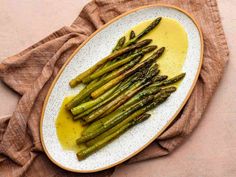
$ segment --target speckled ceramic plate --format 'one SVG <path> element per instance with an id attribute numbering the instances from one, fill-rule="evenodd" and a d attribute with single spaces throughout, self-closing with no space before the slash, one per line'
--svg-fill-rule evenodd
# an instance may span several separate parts
<path id="1" fill-rule="evenodd" d="M 50 89 L 44 104 L 41 121 L 41 139 L 45 152 L 52 162 L 64 169 L 75 172 L 94 172 L 106 169 L 114 166 L 132 157 L 142 150 L 158 137 L 174 119 L 186 102 L 190 95 L 197 80 L 202 62 L 203 48 L 203 42 L 201 33 L 199 27 L 190 15 L 181 9 L 172 6 L 160 5 L 147 6 L 136 9 L 126 13 L 116 18 L 98 30 L 85 41 L 67 61 L 53 83 Z M 186 58 L 183 67 L 183 71 L 186 72 L 186 76 L 176 92 L 164 103 L 152 111 L 152 118 L 136 126 L 105 147 L 83 161 L 78 161 L 75 152 L 63 150 L 58 140 L 56 132 L 55 121 L 64 97 L 76 93 L 81 87 L 75 89 L 71 89 L 68 84 L 70 79 L 88 68 L 94 64 L 100 59 L 108 55 L 117 40 L 123 33 L 144 20 L 156 18 L 157 16 L 168 17 L 175 19 L 181 24 L 187 33 L 188 41 L 188 49 Z"/>

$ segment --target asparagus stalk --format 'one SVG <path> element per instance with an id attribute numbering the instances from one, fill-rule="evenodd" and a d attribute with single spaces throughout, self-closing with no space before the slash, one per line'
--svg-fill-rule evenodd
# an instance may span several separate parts
<path id="1" fill-rule="evenodd" d="M 118 83 L 135 72 L 139 69 L 151 63 L 152 64 L 155 60 L 161 56 L 165 49 L 164 47 L 163 47 L 158 50 L 152 55 L 148 58 L 142 62 L 138 64 L 134 67 L 122 74 L 116 78 L 115 78 L 104 85 L 93 92 L 91 94 L 92 97 L 95 98 L 96 98 L 111 88 Z"/>
<path id="2" fill-rule="evenodd" d="M 108 143 L 116 138 L 122 134 L 127 130 L 133 126 L 144 121 L 145 120 L 150 116 L 145 115 L 137 118 L 122 126 L 113 133 L 108 136 L 107 136 L 99 141 L 98 141 L 91 146 L 78 152 L 77 154 L 77 158 L 80 160 L 82 160 L 89 156 L 90 155 L 103 147 L 108 144 Z"/>
<path id="3" fill-rule="evenodd" d="M 110 102 L 110 103 L 106 105 L 102 108 L 97 111 L 93 114 L 89 115 L 89 116 L 84 118 L 85 121 L 87 122 L 91 122 L 95 120 L 101 116 L 102 115 L 106 115 L 113 111 L 122 104 L 130 98 L 139 91 L 148 85 L 152 83 L 150 82 L 149 82 L 146 84 L 137 86 L 130 90 L 129 90 L 125 93 L 119 96 L 114 100 Z"/>
<path id="4" fill-rule="evenodd" d="M 104 112 L 103 116 L 107 115 L 112 112 L 118 108 L 128 100 L 134 96 L 137 93 L 141 90 L 145 88 L 147 86 L 151 84 L 153 80 L 151 79 L 156 76 L 158 72 L 157 67 L 158 67 L 157 64 L 154 64 L 148 72 L 146 78 L 145 78 L 139 82 L 131 89 L 126 92 L 123 97 L 121 95 L 121 98 L 119 102 L 115 104 L 110 106 L 110 108 L 106 111 Z M 144 70 L 144 74 L 146 74 L 145 72 Z"/>
<path id="5" fill-rule="evenodd" d="M 87 83 L 113 70 L 127 63 L 140 56 L 150 52 L 156 49 L 158 47 L 156 46 L 149 46 L 142 48 L 142 50 L 133 54 L 126 58 L 122 60 L 116 62 L 107 66 L 108 67 L 103 67 L 102 69 L 87 77 L 83 80 L 83 83 Z"/>
<path id="6" fill-rule="evenodd" d="M 84 116 L 87 115 L 93 111 L 96 110 L 93 114 L 97 115 L 99 111 L 100 112 L 103 109 L 105 109 L 101 107 L 101 106 L 109 102 L 114 99 L 121 94 L 133 84 L 133 82 L 134 82 L 140 78 L 138 77 L 140 73 L 136 73 L 136 74 L 128 78 L 124 82 L 116 92 L 107 99 L 97 105 L 89 110 L 86 111 L 79 117 L 83 116 L 84 118 L 85 120 L 89 118 L 91 116 L 85 117 Z M 96 109 L 100 108 L 99 109 L 99 110 Z"/>
<path id="7" fill-rule="evenodd" d="M 75 115 L 79 114 L 84 111 L 103 101 L 107 99 L 117 88 L 120 85 L 118 85 L 114 87 L 107 92 L 102 95 L 101 96 L 94 100 L 89 101 L 79 105 L 80 106 L 75 107 L 71 109 L 72 114 Z"/>
<path id="8" fill-rule="evenodd" d="M 132 115 L 128 117 L 123 121 L 110 129 L 107 131 L 98 136 L 91 140 L 87 142 L 86 143 L 87 146 L 91 146 L 99 142 L 100 141 L 101 141 L 108 136 L 119 130 L 124 126 L 128 124 L 133 121 L 137 120 L 138 119 L 145 120 L 147 119 L 152 115 L 148 114 L 143 114 L 139 116 L 133 116 L 133 113 Z"/>
<path id="9" fill-rule="evenodd" d="M 93 123 L 89 126 L 89 128 L 92 124 L 92 128 L 90 128 L 90 130 L 84 132 L 81 137 L 76 140 L 77 144 L 80 144 L 92 139 L 106 131 L 123 120 L 135 111 L 141 108 L 152 101 L 154 98 L 154 96 L 148 96 L 141 101 L 124 111 L 116 111 Z M 105 123 L 111 119 L 110 123 L 111 122 L 110 124 L 102 125 Z M 104 122 L 105 120 L 106 122 Z"/>
<path id="10" fill-rule="evenodd" d="M 107 116 L 101 120 L 97 121 L 96 122 L 96 123 L 91 124 L 83 133 L 83 135 L 85 135 L 97 130 L 98 129 L 102 127 L 107 120 L 109 122 L 110 119 L 116 115 L 121 111 L 126 111 L 126 109 L 134 105 L 135 103 L 134 101 L 133 104 L 127 105 L 123 107 L 122 107 L 114 112 L 108 116 Z M 165 98 L 166 96 L 168 97 L 172 92 L 176 91 L 176 87 L 171 86 L 173 87 L 169 87 L 162 89 L 161 88 L 161 92 L 157 92 L 157 93 L 154 97 L 154 99 L 158 101 L 158 103 L 160 103 L 167 99 Z M 139 99 L 135 101 L 137 102 L 136 103 L 141 100 Z M 152 89 L 155 87 L 151 88 Z M 164 94 L 164 99 L 163 97 Z M 156 102 L 155 105 L 157 104 Z"/>
<path id="11" fill-rule="evenodd" d="M 67 104 L 66 105 L 66 109 L 69 110 L 78 105 L 83 99 L 87 97 L 94 91 L 111 80 L 117 77 L 128 70 L 129 69 L 136 65 L 141 59 L 143 57 L 138 57 L 129 63 L 111 73 L 104 78 L 100 79 L 98 82 L 94 82 L 92 85 L 91 83 L 86 87 L 82 90 L 81 90 L 79 94 L 78 94 Z"/>
<path id="12" fill-rule="evenodd" d="M 98 100 L 102 102 L 99 102 L 94 106 L 82 113 L 77 115 L 78 116 L 74 117 L 74 120 L 81 118 L 89 114 L 95 110 L 99 108 L 103 105 L 112 100 L 115 98 L 125 90 L 129 87 L 131 86 L 132 82 L 128 82 L 131 80 L 129 78 L 126 82 L 122 83 L 121 84 L 117 90 L 116 90 L 114 94 L 108 96 L 110 97 L 102 101 L 100 100 Z M 107 91 L 110 92 L 110 91 L 111 90 Z"/>
<path id="13" fill-rule="evenodd" d="M 117 50 L 121 49 L 123 46 L 125 42 L 125 36 L 123 36 L 123 37 L 119 39 L 116 45 L 112 51 L 112 53 Z M 112 63 L 114 62 L 112 61 L 107 62 L 104 66 L 104 67 L 108 66 Z M 126 55 L 124 56 L 128 55 L 126 54 L 122 55 L 121 57 L 123 58 L 124 55 Z M 118 57 L 118 61 L 119 59 L 120 57 Z"/>
<path id="14" fill-rule="evenodd" d="M 130 40 L 126 43 L 124 45 L 125 47 L 135 43 L 145 35 L 155 28 L 160 22 L 162 18 L 160 17 L 157 18 L 146 28 L 139 34 L 137 36 Z"/>
<path id="15" fill-rule="evenodd" d="M 161 92 L 157 93 L 154 97 L 154 101 L 153 101 L 149 104 L 143 105 L 146 107 L 141 107 L 142 109 L 139 108 L 135 110 L 138 110 L 138 111 L 134 112 L 135 116 L 140 115 L 150 110 L 155 107 L 159 104 L 163 102 L 169 97 L 171 93 L 169 93 L 162 91 L 164 92 Z M 112 127 L 120 122 L 124 120 L 124 116 L 116 116 L 118 117 L 113 117 L 105 122 L 103 123 L 103 127 Z M 135 107 L 136 103 L 134 106 Z M 139 111 L 138 109 L 140 109 Z"/>
<path id="16" fill-rule="evenodd" d="M 102 86 L 100 85 L 104 85 L 107 82 L 115 78 L 123 73 L 134 66 L 135 65 L 141 60 L 142 56 L 140 56 L 136 58 L 130 62 L 126 65 L 123 66 L 118 69 L 115 70 L 104 77 L 103 77 L 97 82 L 92 86 L 89 88 L 95 87 L 97 85 Z"/>
<path id="17" fill-rule="evenodd" d="M 82 160 L 83 159 L 97 150 L 105 146 L 106 144 L 119 135 L 120 135 L 120 131 L 122 133 L 126 130 L 131 126 L 137 124 L 136 121 L 137 120 L 139 121 L 137 122 L 142 122 L 142 121 L 147 119 L 150 115 L 144 113 L 150 110 L 166 100 L 170 95 L 171 93 L 162 92 L 164 93 L 162 94 L 158 93 L 155 97 L 155 100 L 151 103 L 144 107 L 138 110 L 131 115 L 127 118 L 122 120 L 123 121 L 112 128 L 102 134 L 98 136 L 94 139 L 89 141 L 86 143 L 89 147 L 87 149 L 83 150 L 78 153 L 77 154 L 78 159 Z M 111 124 L 113 122 L 107 122 Z M 134 118 L 138 117 L 138 119 L 136 119 Z M 106 127 L 106 125 L 103 126 Z M 131 123 L 132 125 L 129 124 Z M 78 144 L 78 139 L 77 142 Z"/>
<path id="18" fill-rule="evenodd" d="M 159 87 L 163 86 L 167 86 L 175 83 L 179 81 L 185 77 L 185 73 L 182 73 L 170 79 L 155 83 L 154 83 L 148 87 L 154 87 L 158 86 Z"/>
<path id="19" fill-rule="evenodd" d="M 117 50 L 118 50 L 122 48 L 124 44 L 126 39 L 125 40 L 125 36 L 124 36 L 120 38 L 117 43 L 115 47 L 113 48 L 112 53 L 116 51 Z M 110 65 L 110 64 L 114 62 L 112 61 L 110 61 L 106 63 L 102 68 L 103 68 Z M 118 61 L 120 58 L 124 58 L 128 55 L 126 54 L 125 54 L 120 57 L 118 57 Z"/>
<path id="20" fill-rule="evenodd" d="M 168 77 L 167 75 L 158 75 L 154 78 L 154 82 L 166 80 Z"/>
<path id="21" fill-rule="evenodd" d="M 112 52 L 114 52 L 122 48 L 125 42 L 126 38 L 124 35 L 123 37 L 121 37 L 118 41 L 116 45 L 113 49 Z"/>
<path id="22" fill-rule="evenodd" d="M 114 112 L 95 122 L 88 126 L 82 133 L 83 137 L 85 134 L 85 136 L 92 133 L 96 131 L 102 127 L 103 127 L 104 123 L 107 122 L 115 117 L 119 116 L 117 115 L 123 112 L 125 113 L 128 110 L 132 109 L 132 107 L 133 107 L 144 100 L 150 98 L 152 96 L 155 98 L 155 99 L 159 99 L 163 94 L 166 95 L 167 93 L 170 94 L 176 90 L 176 88 L 174 87 L 168 87 L 160 90 L 162 91 L 160 92 L 158 92 L 153 96 L 154 95 L 146 95 L 146 97 L 141 97 L 143 98 L 138 99 L 128 106 L 126 106 L 117 110 Z"/>
<path id="23" fill-rule="evenodd" d="M 149 88 L 146 88 L 142 91 L 138 93 L 127 102 L 118 109 L 124 110 L 129 107 L 135 103 L 136 103 L 145 97 L 145 96 L 152 95 L 159 92 L 162 89 L 158 87 L 153 87 Z"/>
<path id="24" fill-rule="evenodd" d="M 71 87 L 75 87 L 77 85 L 85 78 L 91 74 L 99 68 L 109 61 L 110 61 L 123 54 L 131 51 L 138 48 L 148 45 L 153 40 L 149 39 L 147 39 L 131 46 L 128 46 L 120 50 L 114 52 L 102 59 L 93 66 L 84 72 L 80 74 L 76 77 L 70 81 L 70 85 Z"/>
<path id="25" fill-rule="evenodd" d="M 78 118 L 85 117 L 85 115 L 88 115 L 95 110 L 97 110 L 99 108 L 100 111 L 100 106 L 104 105 L 103 104 L 103 102 L 101 103 L 99 104 L 89 110 L 88 110 L 81 114 L 76 116 L 76 117 L 79 116 Z M 139 76 L 135 78 L 134 76 L 129 77 L 131 78 L 125 79 L 128 81 L 126 82 L 131 81 L 132 78 L 132 77 L 136 79 L 133 79 L 132 82 L 130 82 L 132 84 L 138 80 L 140 80 L 140 77 L 142 80 L 142 76 L 139 74 L 142 74 L 142 72 L 137 72 L 135 75 Z M 106 103 L 110 101 L 111 100 L 112 100 L 121 93 L 124 91 L 119 92 L 119 88 L 111 97 L 108 97 L 110 98 L 104 101 L 105 103 L 106 101 Z M 91 125 L 82 132 L 82 134 L 86 134 L 86 132 L 89 132 L 91 128 L 92 129 L 96 129 L 97 128 L 93 126 L 93 124 Z M 144 69 L 143 72 L 145 71 Z M 152 78 L 152 75 L 151 76 Z"/>

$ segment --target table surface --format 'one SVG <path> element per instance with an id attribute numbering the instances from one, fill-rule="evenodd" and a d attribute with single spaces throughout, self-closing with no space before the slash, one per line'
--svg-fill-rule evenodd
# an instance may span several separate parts
<path id="1" fill-rule="evenodd" d="M 142 162 L 130 165 L 120 165 L 112 176 L 115 177 L 163 177 L 161 176 L 170 177 L 236 177 L 236 130 L 236 83 L 233 79 L 236 75 L 236 49 L 232 47 L 236 42 L 236 1 L 232 0 L 224 1 L 218 0 L 220 12 L 230 51 L 230 60 L 227 66 L 223 77 L 220 84 L 215 93 L 206 111 L 202 120 L 199 125 L 189 138 L 178 149 L 168 156 L 157 159 Z M 79 13 L 88 0 L 82 0 L 78 1 L 74 0 L 60 0 L 60 2 L 49 0 L 36 0 L 32 1 L 26 0 L 16 1 L 0 0 L 0 22 L 1 26 L 0 31 L 0 60 L 19 52 L 43 38 L 54 31 L 66 25 L 70 25 Z M 11 115 L 17 103 L 19 96 L 0 82 L 0 117 Z"/>

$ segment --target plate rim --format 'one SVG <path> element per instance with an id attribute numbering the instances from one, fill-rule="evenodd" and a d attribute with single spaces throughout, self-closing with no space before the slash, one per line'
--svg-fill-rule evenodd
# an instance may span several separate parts
<path id="1" fill-rule="evenodd" d="M 120 164 L 124 162 L 137 154 L 147 147 L 149 145 L 166 130 L 167 127 L 172 123 L 184 106 L 189 98 L 195 86 L 199 76 L 203 61 L 204 45 L 202 32 L 200 26 L 195 19 L 192 14 L 181 8 L 176 6 L 167 4 L 158 3 L 156 4 L 141 6 L 139 7 L 128 11 L 116 17 L 107 23 L 102 26 L 90 35 L 74 52 L 70 55 L 57 74 L 52 83 L 48 91 L 44 101 L 40 118 L 40 140 L 44 151 L 47 156 L 51 161 L 53 163 L 59 167 L 65 170 L 77 173 L 92 173 L 108 169 Z M 97 33 L 101 31 L 108 26 L 121 18 L 136 11 L 148 8 L 152 8 L 150 7 L 165 7 L 174 9 L 179 11 L 183 13 L 189 17 L 195 25 L 197 28 L 200 38 L 200 42 L 201 46 L 200 51 L 200 60 L 196 75 L 190 89 L 189 90 L 184 100 L 181 104 L 178 109 L 168 122 L 163 126 L 159 132 L 144 145 L 136 151 L 121 160 L 107 166 L 101 168 L 90 170 L 79 170 L 71 168 L 66 167 L 62 165 L 51 157 L 50 153 L 47 150 L 43 137 L 43 128 L 42 130 L 45 110 L 48 102 L 49 97 L 54 87 L 61 75 L 64 70 L 69 63 L 82 47 L 88 43 L 90 39 L 92 39 Z"/>

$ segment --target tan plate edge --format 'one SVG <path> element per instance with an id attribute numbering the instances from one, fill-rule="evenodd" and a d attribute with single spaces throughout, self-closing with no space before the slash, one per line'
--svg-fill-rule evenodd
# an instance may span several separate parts
<path id="1" fill-rule="evenodd" d="M 67 60 L 58 73 L 49 89 L 43 105 L 40 122 L 40 137 L 42 144 L 44 150 L 49 159 L 55 164 L 61 168 L 72 172 L 83 173 L 89 173 L 101 171 L 115 166 L 125 161 L 139 153 L 155 140 L 160 134 L 164 132 L 164 131 L 176 117 L 186 103 L 192 92 L 199 76 L 203 60 L 203 54 L 204 46 L 202 33 L 200 27 L 196 21 L 191 14 L 180 8 L 172 5 L 160 4 L 155 4 L 153 5 L 141 6 L 141 7 L 134 9 L 120 15 L 109 22 L 105 24 L 86 39 L 73 53 Z M 147 143 L 139 149 L 127 157 L 115 163 L 105 167 L 93 170 L 77 170 L 65 167 L 60 164 L 53 159 L 48 152 L 45 145 L 43 140 L 42 129 L 42 125 L 45 109 L 50 95 L 55 84 L 64 70 L 67 65 L 82 47 L 92 38 L 99 32 L 108 26 L 122 17 L 127 15 L 133 12 L 146 8 L 150 8 L 151 7 L 169 7 L 177 10 L 185 14 L 193 21 L 197 28 L 200 36 L 201 44 L 201 56 L 200 61 L 196 75 L 192 85 L 188 92 L 188 93 L 185 99 L 182 103 L 181 105 L 174 115 L 160 131 Z"/>

